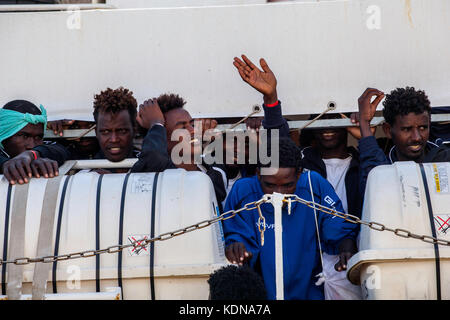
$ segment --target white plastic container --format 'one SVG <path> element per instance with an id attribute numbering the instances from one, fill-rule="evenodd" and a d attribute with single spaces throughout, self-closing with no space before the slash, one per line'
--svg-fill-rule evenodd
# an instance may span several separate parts
<path id="1" fill-rule="evenodd" d="M 123 286 L 122 299 L 208 299 L 209 289 L 207 282 L 210 273 L 227 263 L 224 256 L 222 231 L 219 223 L 208 227 L 175 237 L 169 240 L 154 242 L 154 251 L 149 254 L 150 246 L 142 249 L 132 247 L 122 251 L 122 276 Z M 188 172 L 182 169 L 174 169 L 159 173 L 155 184 L 156 173 L 133 173 L 128 176 L 123 205 L 123 245 L 145 237 L 151 239 L 152 211 L 154 207 L 154 236 L 179 229 L 217 216 L 219 212 L 212 183 L 208 176 L 200 172 Z M 95 173 L 79 173 L 71 176 L 67 186 L 61 220 L 58 219 L 61 197 L 64 183 L 70 176 L 65 177 L 61 180 L 55 214 L 55 225 L 53 235 L 53 249 L 55 247 L 58 224 L 60 220 L 59 255 L 96 249 L 96 235 L 98 234 L 100 250 L 119 243 L 120 213 L 122 194 L 126 174 L 105 174 L 102 179 L 100 193 L 98 233 L 96 219 L 97 195 L 100 174 Z M 96 292 L 96 257 L 89 257 L 57 262 L 56 279 L 58 293 Z M 32 258 L 37 256 L 36 251 L 44 192 L 48 179 L 31 179 L 29 187 L 25 227 L 25 248 L 23 256 Z M 107 287 L 118 287 L 118 253 L 105 253 L 100 255 L 99 275 L 101 292 L 108 291 Z M 4 179 L 0 179 L 0 252 L 3 257 L 6 203 L 8 184 Z M 23 287 L 22 294 L 30 294 L 35 264 L 31 263 L 23 266 Z M 154 298 L 151 294 L 150 273 L 150 259 L 153 254 Z M 53 271 L 49 272 L 47 293 L 53 293 Z M 15 187 L 13 187 L 11 198 L 13 200 Z M 13 253 L 8 252 L 8 260 Z"/>
<path id="2" fill-rule="evenodd" d="M 359 243 L 359 252 L 350 259 L 348 267 L 348 277 L 351 282 L 362 285 L 364 299 L 437 299 L 440 291 L 441 299 L 450 299 L 450 247 L 441 245 L 438 246 L 439 261 L 438 266 L 439 271 L 437 280 L 436 254 L 434 244 L 424 242 L 418 239 L 400 237 L 388 231 L 377 231 L 362 225 Z M 419 235 L 433 236 L 428 207 L 427 192 L 432 210 L 432 218 L 437 238 L 450 241 L 450 189 L 449 185 L 450 163 L 429 163 L 423 164 L 428 192 L 424 185 L 420 165 L 413 162 L 397 162 L 392 165 L 377 166 L 370 173 L 366 189 L 362 220 L 380 223 L 391 229 L 404 229 Z"/>

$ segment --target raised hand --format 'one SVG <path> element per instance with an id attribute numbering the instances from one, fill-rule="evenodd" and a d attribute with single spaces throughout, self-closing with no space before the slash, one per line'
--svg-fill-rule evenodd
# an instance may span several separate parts
<path id="1" fill-rule="evenodd" d="M 146 129 L 150 129 L 154 124 L 159 123 L 163 125 L 165 124 L 164 116 L 157 102 L 157 98 L 152 98 L 154 99 L 149 99 L 139 106 L 139 108 L 136 119 L 140 126 Z"/>
<path id="2" fill-rule="evenodd" d="M 245 123 L 248 131 L 248 129 L 253 129 L 257 131 L 259 131 L 260 128 L 262 124 L 262 122 L 264 118 L 262 117 L 253 117 L 245 120 Z"/>
<path id="3" fill-rule="evenodd" d="M 204 118 L 202 119 L 195 119 L 195 124 L 201 125 L 202 131 L 202 135 L 208 130 L 212 130 L 216 128 L 218 124 L 217 120 L 216 119 L 208 118 Z"/>
<path id="4" fill-rule="evenodd" d="M 371 136 L 372 134 L 370 127 L 370 123 L 374 116 L 376 111 L 377 106 L 384 97 L 384 93 L 377 89 L 371 88 L 367 88 L 362 95 L 358 98 L 359 114 L 359 121 L 362 138 L 363 137 Z M 372 102 L 373 96 L 375 98 Z"/>
<path id="5" fill-rule="evenodd" d="M 351 126 L 347 127 L 347 131 L 356 139 L 358 140 L 362 138 L 361 133 L 361 131 L 359 125 L 359 113 L 357 112 L 353 113 L 352 112 L 350 119 L 352 123 L 356 125 L 357 126 Z M 376 131 L 377 127 L 375 126 L 373 127 L 371 127 L 372 136 L 373 135 L 374 135 Z M 341 113 L 342 118 L 348 118 L 348 117 Z"/>
<path id="6" fill-rule="evenodd" d="M 264 104 L 272 104 L 278 101 L 276 88 L 277 84 L 276 78 L 274 74 L 269 67 L 266 61 L 262 57 L 260 60 L 260 64 L 262 71 L 252 63 L 253 62 L 244 55 L 242 55 L 243 61 L 237 57 L 234 58 L 233 64 L 238 71 L 242 79 L 255 89 L 260 92 L 264 95 Z"/>

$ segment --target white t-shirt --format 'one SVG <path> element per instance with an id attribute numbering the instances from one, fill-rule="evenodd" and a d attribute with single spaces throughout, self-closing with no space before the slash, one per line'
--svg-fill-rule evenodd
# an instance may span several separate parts
<path id="1" fill-rule="evenodd" d="M 325 163 L 327 175 L 327 179 L 334 188 L 336 193 L 340 199 L 342 203 L 345 213 L 348 213 L 348 209 L 346 192 L 345 181 L 345 177 L 350 165 L 352 158 L 350 155 L 348 158 L 344 159 L 335 158 L 327 159 L 322 159 Z"/>

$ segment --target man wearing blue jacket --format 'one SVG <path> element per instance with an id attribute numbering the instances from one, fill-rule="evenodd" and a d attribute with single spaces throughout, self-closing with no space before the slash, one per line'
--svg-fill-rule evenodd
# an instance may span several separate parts
<path id="1" fill-rule="evenodd" d="M 323 285 L 315 285 L 321 269 L 320 257 L 314 210 L 301 203 L 293 202 L 290 215 L 284 206 L 282 211 L 283 237 L 284 295 L 285 299 L 324 299 Z M 262 275 L 267 291 L 269 300 L 276 298 L 275 270 L 274 215 L 273 206 L 269 203 L 263 203 L 260 208 L 266 221 L 265 240 L 262 246 L 258 225 L 259 214 L 257 210 L 245 211 L 228 220 L 223 221 L 226 249 L 226 257 L 230 262 L 242 265 L 247 263 Z M 296 145 L 288 138 L 279 138 L 279 168 L 277 173 L 269 175 L 261 175 L 259 168 L 255 177 L 239 179 L 234 185 L 226 201 L 225 211 L 241 209 L 245 204 L 261 199 L 264 194 L 271 194 L 275 192 L 285 194 L 295 194 L 299 197 L 308 201 L 312 200 L 307 172 L 302 173 L 300 154 Z M 343 267 L 351 256 L 346 247 L 357 236 L 358 226 L 342 219 L 317 210 L 317 216 L 319 235 L 325 251 L 330 254 L 342 253 L 340 257 L 340 263 Z M 342 212 L 342 204 L 328 181 L 315 172 L 311 172 L 312 188 L 315 202 Z"/>

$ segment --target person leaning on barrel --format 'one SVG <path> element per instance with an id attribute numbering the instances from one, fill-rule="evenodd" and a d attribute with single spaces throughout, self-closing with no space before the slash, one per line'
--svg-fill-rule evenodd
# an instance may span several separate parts
<path id="1" fill-rule="evenodd" d="M 136 132 L 137 124 L 136 120 L 137 112 L 137 103 L 131 91 L 122 87 L 115 89 L 108 88 L 95 96 L 93 105 L 94 109 L 93 114 L 96 126 L 96 136 L 100 149 L 93 159 L 106 159 L 112 162 L 119 162 L 127 158 L 136 158 L 139 152 L 134 146 L 133 142 Z M 39 147 L 39 152 L 49 158 L 55 160 L 60 164 L 68 160 L 79 159 L 79 155 L 64 146 L 57 144 L 51 145 L 43 145 Z M 128 171 L 128 169 L 96 169 L 95 171 L 99 173 L 118 173 Z"/>
<path id="2" fill-rule="evenodd" d="M 19 183 L 20 184 L 27 183 L 31 177 L 41 177 L 50 178 L 58 175 L 58 163 L 41 155 L 38 149 L 43 143 L 44 129 L 47 123 L 47 116 L 45 108 L 41 105 L 40 108 L 28 101 L 24 100 L 15 100 L 7 103 L 0 111 L 0 171 L 11 184 Z"/>

